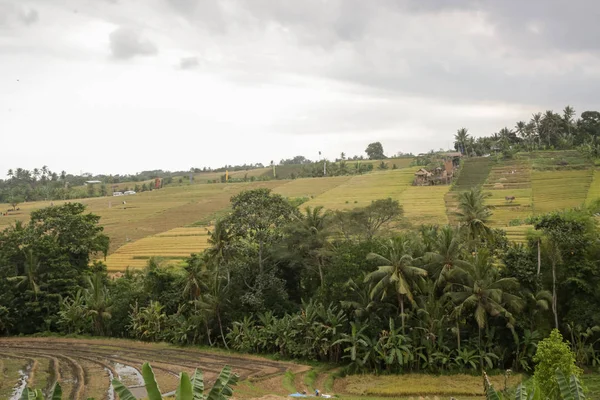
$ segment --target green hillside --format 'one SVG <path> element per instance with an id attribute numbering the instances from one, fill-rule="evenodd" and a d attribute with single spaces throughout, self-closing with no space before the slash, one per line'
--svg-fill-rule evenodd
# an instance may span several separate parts
<path id="1" fill-rule="evenodd" d="M 408 167 L 408 159 L 401 159 L 404 163 L 401 169 L 376 170 L 371 173 L 322 178 L 284 179 L 252 182 L 203 184 L 204 180 L 217 179 L 218 173 L 196 173 L 194 185 L 187 183 L 122 198 L 106 197 L 80 200 L 93 212 L 101 216 L 101 222 L 111 239 L 110 254 L 118 251 L 120 262 L 114 267 L 121 270 L 126 260 L 137 259 L 136 266 L 152 255 L 175 256 L 179 258 L 190 241 L 182 241 L 180 250 L 171 234 L 159 235 L 183 227 L 208 225 L 227 210 L 230 197 L 243 190 L 264 187 L 289 198 L 304 198 L 304 206 L 322 206 L 332 211 L 367 206 L 373 200 L 390 197 L 399 201 L 404 209 L 406 220 L 414 225 L 455 223 L 454 213 L 458 194 L 475 186 L 481 186 L 491 195 L 486 202 L 494 207 L 491 226 L 506 229 L 510 240 L 523 241 L 528 227 L 524 221 L 530 216 L 558 209 L 580 206 L 600 197 L 600 172 L 574 152 L 541 152 L 517 154 L 512 160 L 497 160 L 491 157 L 465 158 L 458 178 L 452 186 L 411 186 L 417 167 Z M 26 221 L 31 210 L 47 206 L 50 202 L 21 203 L 19 211 L 0 218 L 0 230 L 17 220 Z M 247 173 L 258 176 L 271 168 L 234 172 L 230 176 L 237 177 Z M 153 238 L 136 246 L 130 245 L 145 238 Z M 204 246 L 199 242 L 192 245 L 192 249 Z M 203 232 L 194 232 L 200 238 L 206 238 Z M 127 248 L 135 249 L 128 254 Z"/>

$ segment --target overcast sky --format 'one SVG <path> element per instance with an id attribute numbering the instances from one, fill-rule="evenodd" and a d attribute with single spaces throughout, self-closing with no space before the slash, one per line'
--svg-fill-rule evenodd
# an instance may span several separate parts
<path id="1" fill-rule="evenodd" d="M 491 0 L 485 1 L 445 0 L 0 0 L 0 177 L 10 168 L 47 166 L 56 171 L 104 173 L 132 173 L 148 169 L 180 170 L 195 167 L 261 162 L 301 155 L 316 159 L 319 151 L 332 160 L 342 152 L 361 155 L 369 142 L 381 140 L 388 155 L 450 146 L 455 130 L 464 126 L 475 136 L 487 135 L 545 109 L 559 111 L 569 103 L 579 112 L 600 107 L 600 3 L 596 0 Z"/>

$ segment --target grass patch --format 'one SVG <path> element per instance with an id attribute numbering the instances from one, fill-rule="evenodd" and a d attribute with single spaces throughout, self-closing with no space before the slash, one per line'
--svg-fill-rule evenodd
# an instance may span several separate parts
<path id="1" fill-rule="evenodd" d="M 586 398 L 590 400 L 600 400 L 600 374 L 596 373 L 591 374 L 587 374 L 583 375 L 582 380 L 586 390 L 587 390 L 586 394 Z"/>
<path id="2" fill-rule="evenodd" d="M 362 396 L 399 397 L 406 396 L 481 396 L 483 393 L 482 378 L 478 376 L 459 374 L 438 376 L 422 374 L 406 374 L 400 375 L 377 376 L 373 375 L 348 376 L 337 381 L 334 386 L 342 388 L 344 393 Z M 492 384 L 497 388 L 504 388 L 504 375 L 490 377 Z M 522 379 L 521 375 L 517 374 L 509 377 L 508 386 L 512 387 L 518 385 Z"/>
<path id="3" fill-rule="evenodd" d="M 595 200 L 600 199 L 600 170 L 595 170 L 593 173 L 593 177 L 586 198 L 586 204 L 588 205 L 595 201 Z"/>
<path id="4" fill-rule="evenodd" d="M 288 370 L 289 371 L 286 371 L 282 379 L 282 386 L 290 393 L 295 393 L 296 391 L 295 385 L 294 383 L 295 379 L 295 375 L 292 371 Z"/>
<path id="5" fill-rule="evenodd" d="M 304 377 L 304 384 L 313 392 L 315 388 L 314 385 L 316 381 L 317 377 L 317 371 L 314 369 L 312 369 L 306 373 Z"/>

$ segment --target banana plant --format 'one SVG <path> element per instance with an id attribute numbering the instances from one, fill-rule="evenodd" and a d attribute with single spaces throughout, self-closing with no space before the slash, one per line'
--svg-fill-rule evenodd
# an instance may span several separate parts
<path id="1" fill-rule="evenodd" d="M 230 366 L 225 366 L 221 371 L 214 384 L 210 390 L 206 391 L 204 385 L 203 375 L 201 371 L 197 369 L 191 379 L 187 373 L 183 372 L 180 375 L 180 381 L 176 391 L 175 400 L 226 400 L 233 395 L 233 391 L 232 387 L 236 384 L 239 378 L 236 374 L 232 373 Z M 161 392 L 150 364 L 146 363 L 142 367 L 142 374 L 148 396 L 148 400 L 163 400 Z M 112 382 L 115 391 L 121 400 L 136 400 L 136 397 L 119 381 L 115 379 Z"/>
<path id="2" fill-rule="evenodd" d="M 568 380 L 561 371 L 557 368 L 556 375 L 560 391 L 559 400 L 585 400 L 585 396 L 582 384 L 576 375 L 571 375 Z M 529 392 L 523 384 L 519 384 L 515 393 L 515 400 L 541 400 L 541 392 L 534 385 Z M 484 372 L 484 379 L 486 383 L 486 400 L 506 400 L 502 393 L 494 389 L 493 385 L 490 384 L 486 374 Z"/>
<path id="3" fill-rule="evenodd" d="M 20 400 L 62 400 L 62 389 L 59 383 L 57 382 L 50 391 L 48 395 L 44 398 L 42 391 L 39 389 L 34 389 L 27 387 L 23 390 Z"/>

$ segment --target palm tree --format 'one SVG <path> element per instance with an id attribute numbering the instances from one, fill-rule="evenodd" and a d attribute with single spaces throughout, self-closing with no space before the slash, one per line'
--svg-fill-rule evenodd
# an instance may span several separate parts
<path id="1" fill-rule="evenodd" d="M 413 288 L 423 281 L 423 277 L 427 275 L 427 270 L 412 265 L 414 260 L 411 255 L 410 241 L 404 236 L 398 236 L 388 241 L 383 254 L 369 253 L 367 259 L 376 261 L 380 265 L 377 270 L 370 273 L 365 277 L 365 282 L 369 282 L 372 286 L 370 295 L 372 299 L 379 295 L 382 300 L 386 298 L 390 292 L 396 296 L 402 321 L 402 330 L 404 333 L 405 325 L 404 303 L 406 298 L 414 305 Z"/>
<path id="2" fill-rule="evenodd" d="M 92 318 L 94 329 L 94 333 L 101 336 L 105 334 L 105 321 L 112 317 L 111 311 L 112 303 L 109 292 L 103 281 L 103 274 L 99 272 L 87 278 L 88 288 L 86 288 L 84 293 L 88 316 Z"/>
<path id="3" fill-rule="evenodd" d="M 535 133 L 538 139 L 538 148 L 542 147 L 541 146 L 541 128 L 540 130 L 542 116 L 541 113 L 534 113 L 536 114 L 532 114 L 532 118 L 531 123 L 533 124 Z"/>
<path id="4" fill-rule="evenodd" d="M 184 268 L 185 274 L 185 285 L 183 291 L 183 296 L 193 302 L 199 299 L 202 293 L 206 288 L 206 267 L 200 257 L 194 254 L 187 260 L 187 264 Z"/>
<path id="5" fill-rule="evenodd" d="M 7 173 L 7 176 L 11 178 L 11 180 L 14 176 L 14 174 L 13 169 L 9 169 Z"/>
<path id="6" fill-rule="evenodd" d="M 516 278 L 501 278 L 498 269 L 494 266 L 487 250 L 484 249 L 475 254 L 471 260 L 460 267 L 454 268 L 448 275 L 449 284 L 447 294 L 456 306 L 455 313 L 464 315 L 467 311 L 471 311 L 479 329 L 479 347 L 481 368 L 483 368 L 483 359 L 481 351 L 481 330 L 486 327 L 488 315 L 492 317 L 503 316 L 507 321 L 507 326 L 512 329 L 515 323 L 514 315 L 508 310 L 518 311 L 523 308 L 524 302 L 520 296 L 509 293 L 515 291 L 520 287 Z"/>
<path id="7" fill-rule="evenodd" d="M 562 263 L 562 256 L 561 251 L 559 245 L 553 238 L 547 236 L 542 239 L 541 246 L 542 250 L 551 264 L 552 274 L 552 309 L 554 316 L 555 324 L 555 328 L 558 329 L 557 301 L 557 295 L 556 284 L 557 280 L 556 275 L 556 268 L 558 264 Z"/>
<path id="8" fill-rule="evenodd" d="M 330 233 L 329 228 L 329 213 L 324 211 L 324 206 L 318 206 L 313 208 L 307 206 L 303 217 L 301 220 L 299 227 L 302 232 L 301 237 L 304 238 L 303 243 L 297 243 L 297 245 L 302 247 L 307 246 L 306 249 L 310 258 L 314 260 L 318 270 L 321 284 L 321 288 L 325 286 L 323 268 L 325 261 L 325 257 L 330 253 L 328 250 L 328 238 Z"/>
<path id="9" fill-rule="evenodd" d="M 229 272 L 222 267 L 215 265 L 211 265 L 209 272 L 208 289 L 200 298 L 199 303 L 201 310 L 205 315 L 207 319 L 211 317 L 215 317 L 217 321 L 224 346 L 228 349 L 228 348 L 221 318 L 223 306 L 228 302 L 229 290 Z"/>
<path id="10" fill-rule="evenodd" d="M 454 266 L 460 266 L 466 263 L 461 258 L 464 249 L 464 245 L 458 230 L 447 225 L 440 229 L 435 241 L 433 242 L 431 251 L 427 253 L 423 258 L 425 262 L 425 268 L 429 271 L 429 275 L 435 280 L 435 286 L 439 288 L 445 283 L 446 275 L 451 271 Z"/>
<path id="11" fill-rule="evenodd" d="M 476 244 L 476 240 L 487 237 L 491 232 L 491 228 L 487 225 L 492 214 L 490 207 L 484 204 L 486 198 L 492 196 L 488 193 L 484 193 L 480 186 L 465 192 L 460 193 L 458 197 L 459 202 L 458 207 L 458 211 L 454 213 L 458 217 L 460 230 L 465 233 L 466 239 Z"/>
<path id="12" fill-rule="evenodd" d="M 214 228 L 212 231 L 208 230 L 208 243 L 212 246 L 205 250 L 204 254 L 205 254 L 209 263 L 213 265 L 225 265 L 231 257 L 233 249 L 232 242 L 232 237 L 225 221 L 220 219 L 215 222 Z"/>
<path id="13" fill-rule="evenodd" d="M 526 123 L 523 121 L 518 121 L 515 126 L 515 130 L 518 136 L 519 136 L 524 139 L 526 135 L 525 136 L 526 128 Z"/>
<path id="14" fill-rule="evenodd" d="M 567 133 L 570 137 L 571 135 L 571 129 L 573 125 L 573 117 L 575 116 L 575 112 L 574 108 L 569 105 L 568 105 L 564 108 L 563 113 L 563 119 L 567 128 Z"/>
<path id="15" fill-rule="evenodd" d="M 40 264 L 38 261 L 31 248 L 26 249 L 28 250 L 23 250 L 25 258 L 22 271 L 20 275 L 14 276 L 7 279 L 10 281 L 17 281 L 16 287 L 21 288 L 26 287 L 33 295 L 36 302 L 37 300 L 37 296 L 40 292 L 40 288 L 36 281 Z"/>
<path id="16" fill-rule="evenodd" d="M 467 142 L 469 137 L 467 128 L 460 128 L 455 135 L 455 143 L 457 146 L 459 151 L 463 154 L 468 154 L 467 147 Z"/>

